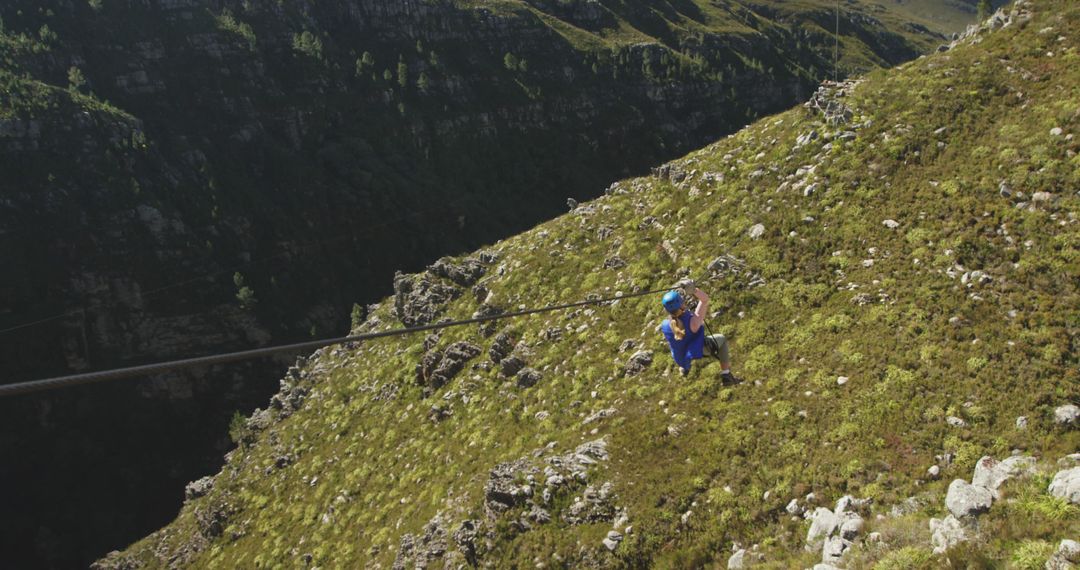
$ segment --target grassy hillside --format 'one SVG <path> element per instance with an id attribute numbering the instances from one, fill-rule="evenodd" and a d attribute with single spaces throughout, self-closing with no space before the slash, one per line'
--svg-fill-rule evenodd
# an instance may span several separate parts
<path id="1" fill-rule="evenodd" d="M 332 2 L 256 2 L 245 0 L 7 0 L 0 3 L 0 262 L 16 269 L 0 273 L 0 357 L 7 382 L 323 336 L 347 327 L 351 307 L 388 294 L 394 270 L 415 271 L 442 255 L 467 251 L 564 212 L 567 197 L 593 198 L 612 180 L 634 175 L 804 99 L 832 68 L 834 14 L 830 0 L 707 1 L 703 0 L 343 0 Z M 13 566 L 72 568 L 162 525 L 176 513 L 184 481 L 220 466 L 228 420 L 238 408 L 247 414 L 274 390 L 277 365 L 257 362 L 238 367 L 195 369 L 137 384 L 43 395 L 0 404 L 0 456 L 25 457 L 22 462 L 0 462 L 0 486 L 26 489 L 0 521 L 0 548 Z M 914 16 L 862 0 L 843 4 L 840 74 L 896 64 L 935 48 L 957 25 L 914 27 Z M 970 10 L 952 2 L 928 12 L 962 20 Z M 79 468 L 56 468 L 55 455 Z"/>
<path id="2" fill-rule="evenodd" d="M 874 501 L 866 528 L 886 536 L 886 546 L 858 546 L 847 558 L 855 567 L 1040 566 L 1059 540 L 1080 535 L 1080 510 L 1047 494 L 1045 476 L 1010 484 L 983 521 L 977 538 L 942 555 L 931 555 L 927 519 L 941 515 L 947 481 L 969 477 L 980 456 L 1006 457 L 1015 449 L 1036 457 L 1044 471 L 1080 447 L 1080 431 L 1054 424 L 1054 407 L 1080 401 L 1077 361 L 1080 171 L 1080 5 L 1068 0 L 1032 1 L 1033 17 L 893 71 L 874 72 L 838 101 L 850 109 L 850 122 L 830 126 L 819 112 L 800 107 L 768 118 L 643 178 L 620 181 L 603 197 L 459 263 L 470 271 L 448 271 L 445 263 L 414 283 L 454 287 L 461 296 L 435 308 L 435 317 L 464 318 L 493 307 L 507 309 L 659 287 L 686 273 L 702 279 L 715 304 L 711 326 L 732 338 L 736 371 L 748 380 L 735 388 L 718 386 L 716 364 L 704 362 L 687 379 L 678 375 L 655 328 L 662 316 L 657 298 L 634 298 L 590 309 L 516 319 L 489 330 L 473 327 L 323 350 L 291 370 L 273 407 L 234 427 L 238 446 L 221 473 L 197 486 L 176 521 L 102 564 L 195 565 L 202 567 L 390 567 L 400 555 L 403 568 L 442 558 L 494 567 L 701 567 L 725 565 L 733 544 L 756 545 L 766 567 L 812 566 L 821 556 L 802 550 L 808 523 L 785 512 L 785 505 L 812 492 L 823 506 L 847 494 Z M 386 300 L 357 330 L 400 327 L 393 300 Z M 614 524 L 624 536 L 612 552 L 601 543 Z M 934 464 L 942 470 L 940 481 L 925 473 Z M 403 276 L 397 286 L 403 301 L 409 289 Z M 503 376 L 524 363 L 527 372 Z"/>

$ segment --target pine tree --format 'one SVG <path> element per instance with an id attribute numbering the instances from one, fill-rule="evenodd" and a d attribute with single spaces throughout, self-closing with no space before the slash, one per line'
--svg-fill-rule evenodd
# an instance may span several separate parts
<path id="1" fill-rule="evenodd" d="M 373 56 L 369 51 L 365 51 L 360 58 L 356 59 L 356 75 L 359 76 L 368 69 L 374 67 L 375 63 L 375 60 Z"/>
<path id="2" fill-rule="evenodd" d="M 237 289 L 236 297 L 243 309 L 252 309 L 258 303 L 254 292 L 250 287 L 246 285 L 245 280 L 242 274 L 237 271 L 232 278 Z"/>
<path id="3" fill-rule="evenodd" d="M 68 71 L 69 89 L 76 91 L 80 90 L 86 83 L 85 77 L 79 68 L 75 66 L 71 66 Z"/>
<path id="4" fill-rule="evenodd" d="M 511 71 L 515 71 L 518 67 L 519 61 L 517 57 L 513 54 L 508 52 L 504 56 L 504 64 L 505 68 Z"/>

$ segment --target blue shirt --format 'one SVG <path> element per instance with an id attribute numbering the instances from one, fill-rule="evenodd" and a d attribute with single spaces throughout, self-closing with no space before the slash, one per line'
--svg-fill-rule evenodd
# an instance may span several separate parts
<path id="1" fill-rule="evenodd" d="M 671 349 L 672 355 L 676 363 L 685 370 L 689 371 L 693 359 L 703 358 L 704 332 L 704 325 L 695 332 L 691 331 L 690 322 L 693 316 L 691 312 L 687 311 L 679 318 L 686 333 L 682 340 L 676 340 L 671 327 L 670 319 L 665 319 L 661 325 L 661 331 L 669 344 Z"/>

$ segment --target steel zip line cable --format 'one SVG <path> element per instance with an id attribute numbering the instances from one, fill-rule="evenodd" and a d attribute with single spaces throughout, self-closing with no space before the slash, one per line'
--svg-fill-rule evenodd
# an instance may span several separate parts
<path id="1" fill-rule="evenodd" d="M 12 396 L 87 384 L 154 374 L 197 366 L 215 365 L 280 354 L 293 354 L 333 345 L 416 333 L 510 318 L 616 301 L 669 291 L 671 287 L 650 290 L 613 297 L 562 304 L 447 322 L 388 330 L 328 339 L 296 343 L 150 364 L 15 383 L 0 386 L 0 397 Z M 701 283 L 711 281 L 707 279 Z"/>

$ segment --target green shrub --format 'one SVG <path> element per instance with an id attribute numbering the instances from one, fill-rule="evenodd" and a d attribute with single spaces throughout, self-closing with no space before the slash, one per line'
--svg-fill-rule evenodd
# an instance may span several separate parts
<path id="1" fill-rule="evenodd" d="M 1055 552 L 1055 545 L 1049 542 L 1041 540 L 1030 540 L 1024 542 L 1012 553 L 1011 557 L 1012 567 L 1018 570 L 1042 570 L 1047 560 Z"/>
<path id="2" fill-rule="evenodd" d="M 909 546 L 888 553 L 885 557 L 880 560 L 873 566 L 873 570 L 917 570 L 934 567 L 930 563 L 933 559 L 933 555 L 930 549 L 923 547 Z"/>

